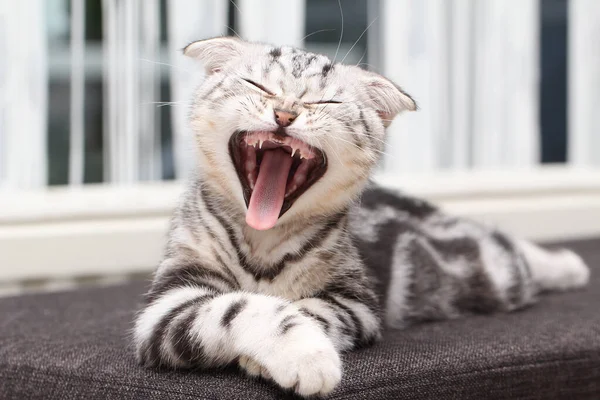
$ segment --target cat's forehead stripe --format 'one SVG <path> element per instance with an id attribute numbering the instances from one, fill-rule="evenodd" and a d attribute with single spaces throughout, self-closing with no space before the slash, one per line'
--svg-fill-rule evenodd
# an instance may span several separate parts
<path id="1" fill-rule="evenodd" d="M 328 63 L 324 65 L 322 69 L 322 73 L 323 77 L 326 77 L 329 73 L 334 67 L 335 66 L 331 63 Z"/>
<path id="2" fill-rule="evenodd" d="M 315 64 L 320 71 L 320 75 L 327 76 L 333 68 L 334 64 L 326 57 L 322 55 L 307 52 L 290 47 L 275 47 L 267 50 L 269 58 L 263 67 L 263 75 L 266 76 L 272 72 L 272 67 L 276 66 L 280 68 L 282 73 L 287 74 L 289 73 L 296 78 L 300 78 L 306 72 Z M 313 77 L 312 71 L 311 74 L 304 77 Z M 291 66 L 291 72 L 286 68 Z"/>
<path id="3" fill-rule="evenodd" d="M 281 48 L 277 47 L 279 48 L 274 48 L 268 53 L 275 59 L 281 56 L 282 52 L 281 53 Z"/>

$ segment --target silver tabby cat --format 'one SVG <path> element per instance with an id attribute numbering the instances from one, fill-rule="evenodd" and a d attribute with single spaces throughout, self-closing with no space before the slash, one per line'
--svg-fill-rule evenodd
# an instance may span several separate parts
<path id="1" fill-rule="evenodd" d="M 143 366 L 184 368 L 213 367 L 235 363 L 250 376 L 261 376 L 301 395 L 328 394 L 339 384 L 343 373 L 340 353 L 373 343 L 380 337 L 383 323 L 400 328 L 417 321 L 446 319 L 473 312 L 511 311 L 533 303 L 539 291 L 580 287 L 588 281 L 589 270 L 578 256 L 568 251 L 551 252 L 470 221 L 446 215 L 424 201 L 371 186 L 368 179 L 384 148 L 385 128 L 398 113 L 417 109 L 414 100 L 388 79 L 360 68 L 334 63 L 326 57 L 289 47 L 276 47 L 225 37 L 194 42 L 185 48 L 184 54 L 202 61 L 208 75 L 195 94 L 190 111 L 191 125 L 195 133 L 200 165 L 173 218 L 165 256 L 157 270 L 143 310 L 137 316 L 134 333 L 138 360 Z"/>

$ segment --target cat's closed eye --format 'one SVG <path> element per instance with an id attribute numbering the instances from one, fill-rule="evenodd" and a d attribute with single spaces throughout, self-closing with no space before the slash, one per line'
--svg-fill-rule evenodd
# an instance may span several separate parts
<path id="1" fill-rule="evenodd" d="M 272 96 L 276 95 L 274 93 L 266 88 L 262 85 L 251 80 L 250 79 L 242 78 L 244 81 L 250 84 L 267 94 Z"/>
<path id="2" fill-rule="evenodd" d="M 341 101 L 333 100 L 320 100 L 322 101 L 310 102 L 306 102 L 303 104 L 310 105 L 314 105 L 331 104 L 339 104 L 343 103 Z"/>

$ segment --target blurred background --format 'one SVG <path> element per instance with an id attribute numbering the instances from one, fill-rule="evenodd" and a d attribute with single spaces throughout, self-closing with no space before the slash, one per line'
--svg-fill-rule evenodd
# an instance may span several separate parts
<path id="1" fill-rule="evenodd" d="M 461 214 L 489 221 L 520 235 L 542 240 L 600 235 L 600 0 L 163 0 L 0 0 L 0 241 L 0 285 L 48 286 L 46 280 L 98 277 L 145 273 L 159 260 L 168 218 L 184 180 L 194 166 L 193 143 L 186 124 L 187 99 L 203 77 L 200 65 L 181 56 L 181 49 L 191 41 L 219 35 L 238 35 L 246 39 L 303 47 L 381 73 L 398 83 L 419 102 L 420 112 L 403 115 L 390 126 L 389 143 L 376 180 L 428 197 Z"/>

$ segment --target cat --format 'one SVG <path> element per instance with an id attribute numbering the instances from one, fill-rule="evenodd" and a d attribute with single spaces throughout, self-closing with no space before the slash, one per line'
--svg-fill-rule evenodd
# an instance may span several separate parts
<path id="1" fill-rule="evenodd" d="M 376 73 L 334 62 L 324 56 L 289 47 L 278 47 L 224 36 L 190 43 L 183 53 L 202 62 L 207 74 L 194 97 L 189 112 L 199 155 L 199 170 L 192 178 L 173 217 L 165 253 L 146 297 L 147 303 L 135 319 L 134 338 L 138 362 L 145 367 L 167 366 L 174 368 L 217 367 L 235 363 L 250 376 L 260 376 L 302 396 L 324 395 L 336 388 L 342 377 L 341 353 L 376 342 L 384 325 L 401 328 L 419 321 L 448 319 L 475 312 L 512 311 L 532 304 L 541 291 L 581 287 L 587 283 L 590 271 L 579 257 L 568 250 L 552 252 L 471 221 L 446 215 L 428 202 L 375 186 L 368 180 L 384 149 L 385 129 L 397 114 L 418 109 L 414 100 L 398 86 Z"/>

